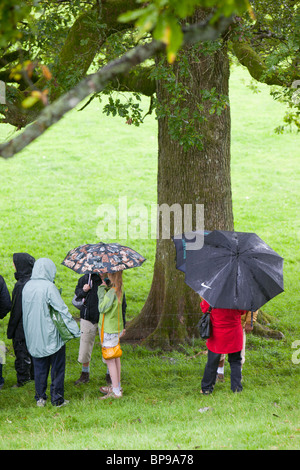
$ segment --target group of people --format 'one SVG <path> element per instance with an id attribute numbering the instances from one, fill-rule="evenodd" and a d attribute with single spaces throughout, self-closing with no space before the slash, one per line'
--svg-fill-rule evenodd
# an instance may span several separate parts
<path id="1" fill-rule="evenodd" d="M 4 279 L 0 275 L 0 320 L 10 312 L 10 318 L 8 323 L 7 336 L 12 342 L 15 355 L 15 366 L 17 377 L 16 387 L 20 387 L 31 380 L 35 380 L 35 398 L 38 406 L 45 406 L 47 398 L 46 392 L 48 377 L 51 369 L 51 384 L 50 388 L 51 402 L 54 406 L 62 406 L 68 403 L 64 398 L 64 384 L 66 357 L 66 349 L 65 344 L 50 314 L 49 305 L 60 315 L 64 323 L 75 338 L 80 336 L 78 362 L 82 364 L 81 374 L 75 385 L 90 382 L 90 363 L 96 335 L 101 331 L 100 337 L 102 348 L 115 348 L 125 331 L 126 321 L 125 317 L 127 305 L 122 280 L 122 271 L 104 275 L 95 273 L 83 275 L 79 280 L 75 290 L 74 303 L 80 310 L 80 330 L 54 282 L 57 268 L 51 259 L 45 258 L 36 259 L 27 253 L 14 253 L 13 260 L 16 281 L 11 298 Z M 231 371 L 231 391 L 236 392 L 242 391 L 242 366 L 245 360 L 245 334 L 252 330 L 252 321 L 257 319 L 257 311 L 251 319 L 248 311 L 211 308 L 203 298 L 200 304 L 203 314 L 210 310 L 212 332 L 206 343 L 208 350 L 207 362 L 201 384 L 201 394 L 211 394 L 217 380 L 224 376 L 224 360 L 227 353 Z M 120 356 L 102 360 L 107 365 L 106 376 L 106 385 L 101 387 L 102 399 L 122 397 L 121 376 L 121 363 Z M 0 388 L 3 387 L 2 365 L 0 360 Z"/>
<path id="2" fill-rule="evenodd" d="M 52 260 L 45 258 L 35 259 L 27 253 L 14 253 L 13 260 L 16 281 L 11 298 L 3 277 L 0 275 L 0 320 L 10 312 L 10 318 L 8 323 L 7 336 L 12 342 L 15 355 L 15 367 L 17 378 L 16 387 L 20 387 L 33 379 L 35 383 L 35 399 L 38 406 L 45 406 L 47 398 L 46 392 L 48 377 L 51 369 L 51 381 L 50 392 L 52 405 L 60 407 L 68 403 L 64 398 L 64 383 L 66 359 L 66 346 L 50 314 L 49 305 L 59 315 L 72 336 L 80 338 L 79 356 L 78 360 L 82 365 L 82 373 L 74 385 L 89 382 L 89 365 L 96 335 L 103 325 L 102 347 L 110 348 L 116 345 L 125 331 L 126 298 L 123 290 L 122 271 L 102 276 L 97 274 L 85 275 L 79 279 L 75 292 L 76 299 L 80 306 L 80 329 L 63 300 L 60 291 L 55 285 L 56 267 Z M 101 399 L 122 397 L 120 357 L 104 360 L 107 366 L 107 385 L 99 388 L 102 393 Z M 2 374 L 2 366 L 0 362 L 0 389 L 4 384 L 4 378 Z"/>

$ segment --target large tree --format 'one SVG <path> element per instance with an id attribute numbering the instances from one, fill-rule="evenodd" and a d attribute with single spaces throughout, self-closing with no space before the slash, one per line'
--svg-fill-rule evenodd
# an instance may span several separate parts
<path id="1" fill-rule="evenodd" d="M 116 74 L 106 75 L 103 84 L 90 76 L 85 79 L 85 90 L 79 81 L 85 76 L 94 59 L 106 62 L 110 52 L 118 46 L 119 52 L 127 48 L 128 41 L 135 41 L 137 36 L 131 35 L 133 14 L 123 24 L 117 21 L 119 14 L 130 7 L 129 2 L 110 0 L 87 7 L 80 14 L 75 2 L 68 2 L 73 7 L 71 12 L 76 18 L 70 28 L 61 19 L 58 27 L 53 27 L 55 33 L 35 49 L 40 63 L 46 63 L 51 71 L 51 79 L 47 68 L 40 77 L 36 68 L 31 72 L 30 61 L 20 75 L 23 80 L 18 87 L 12 86 L 3 121 L 22 127 L 36 118 L 44 105 L 56 99 L 60 106 L 48 115 L 47 125 L 37 119 L 37 128 L 48 126 L 76 103 L 95 90 L 95 95 L 103 89 L 108 79 L 118 79 L 110 82 L 110 86 L 151 95 L 156 94 L 159 129 L 158 188 L 158 204 L 178 205 L 191 204 L 195 214 L 196 204 L 203 204 L 205 209 L 205 229 L 233 229 L 230 175 L 230 108 L 228 100 L 229 61 L 228 48 L 258 81 L 283 86 L 286 93 L 299 75 L 296 37 L 287 22 L 297 25 L 298 11 L 295 2 L 286 2 L 286 9 L 283 14 L 278 2 L 260 2 L 255 11 L 255 19 L 247 14 L 236 19 L 217 41 L 193 44 L 189 40 L 176 57 L 171 44 L 168 54 L 170 64 L 162 57 L 157 57 L 155 65 L 139 67 L 128 73 L 131 67 L 165 49 L 158 43 L 145 43 L 149 53 L 132 62 L 126 62 L 125 75 L 119 67 Z M 144 339 L 145 344 L 167 348 L 188 340 L 195 332 L 195 326 L 198 320 L 199 302 L 198 296 L 185 285 L 182 274 L 174 268 L 175 251 L 171 240 L 159 238 L 157 242 L 156 258 L 152 285 L 144 309 L 128 328 L 127 339 Z M 196 10 L 186 23 L 199 25 L 212 12 L 202 9 Z M 66 3 L 60 16 L 57 10 L 53 11 L 51 2 L 45 2 L 49 9 L 47 21 L 54 25 L 56 16 L 64 18 L 69 11 Z M 8 50 L 4 55 L 3 72 L 8 72 L 14 51 Z M 25 40 L 14 59 L 30 55 Z M 63 107 L 63 98 L 57 98 L 75 85 L 76 92 L 70 91 L 68 97 L 69 106 Z M 36 99 L 35 105 L 25 109 L 22 105 L 27 97 Z M 10 72 L 8 80 L 19 79 L 20 68 L 16 67 L 15 74 Z M 172 36 L 172 22 L 166 31 Z M 60 42 L 58 53 L 52 46 Z M 289 44 L 278 54 L 281 44 Z M 30 36 L 27 43 L 39 40 Z M 33 31 L 29 23 L 24 30 Z M 144 338 L 144 331 L 152 332 Z M 217 37 L 204 35 L 206 39 Z M 47 49 L 51 51 L 50 55 L 44 53 Z M 106 65 L 108 72 L 114 70 Z M 282 21 L 278 22 L 278 13 Z"/>
<path id="2" fill-rule="evenodd" d="M 176 203 L 183 209 L 188 203 L 192 209 L 193 221 L 193 229 L 200 228 L 196 226 L 197 205 L 204 205 L 204 220 L 206 230 L 221 229 L 230 230 L 234 229 L 232 207 L 230 173 L 230 110 L 228 101 L 219 113 L 210 113 L 212 103 L 206 96 L 205 91 L 211 97 L 210 92 L 213 88 L 217 97 L 223 96 L 228 100 L 229 60 L 226 42 L 221 41 L 214 53 L 207 53 L 206 48 L 198 45 L 185 47 L 180 54 L 184 61 L 179 59 L 171 66 L 160 64 L 162 70 L 156 83 L 161 116 L 158 121 L 158 139 L 159 149 L 158 172 L 158 204 L 161 208 L 165 204 L 176 209 Z M 162 238 L 162 218 L 164 214 L 160 211 L 159 216 L 160 236 L 157 241 L 156 254 L 152 286 L 147 300 L 139 317 L 134 320 L 127 333 L 127 338 L 143 338 L 146 330 L 148 336 L 144 342 L 150 346 L 170 347 L 175 344 L 184 343 L 195 334 L 195 326 L 199 320 L 199 297 L 185 284 L 183 274 L 176 269 L 174 244 L 171 240 Z M 175 125 L 176 130 L 184 137 L 190 132 L 186 128 L 192 119 L 193 135 L 201 137 L 201 141 L 185 148 L 181 142 L 172 138 L 174 132 L 170 126 Z M 203 15 L 203 11 L 199 10 L 194 14 L 193 21 L 198 22 Z M 181 102 L 178 98 L 173 105 L 174 93 L 183 93 Z M 174 91 L 170 83 L 171 76 L 174 80 Z M 188 109 L 185 94 L 189 94 Z M 171 224 L 171 234 L 174 235 L 174 225 Z M 175 124 L 170 121 L 174 115 Z M 184 67 L 188 63 L 188 72 Z M 175 87 L 176 83 L 180 83 L 180 87 Z"/>
<path id="3" fill-rule="evenodd" d="M 221 38 L 213 44 L 184 48 L 171 70 L 158 74 L 157 87 L 157 99 L 165 111 L 160 112 L 159 127 L 158 204 L 191 204 L 195 213 L 197 203 L 203 204 L 205 211 L 205 229 L 210 230 L 215 229 L 234 230 L 231 196 L 230 163 L 230 108 L 228 100 L 229 72 L 229 62 L 228 49 L 235 54 L 240 63 L 247 67 L 252 77 L 269 85 L 281 86 L 282 90 L 276 96 L 291 96 L 293 92 L 292 84 L 299 76 L 299 40 L 296 31 L 299 26 L 299 13 L 294 2 L 286 2 L 284 10 L 282 3 L 260 2 L 256 11 L 255 22 L 248 17 L 238 17 Z M 175 268 L 175 249 L 171 240 L 158 239 L 152 286 L 147 300 L 140 314 L 133 322 L 126 338 L 135 339 L 144 338 L 144 344 L 166 348 L 189 340 L 194 333 L 199 316 L 199 298 L 185 285 L 183 274 Z M 260 310 L 259 319 L 255 326 L 255 333 L 281 339 L 282 334 L 266 327 L 271 319 Z M 197 145 L 197 137 L 189 148 L 185 149 L 182 142 L 185 133 L 189 134 L 189 128 L 185 124 L 186 119 L 193 122 L 193 129 L 197 127 L 196 136 L 201 136 L 201 146 Z M 215 95 L 218 99 L 220 112 L 211 113 L 211 108 Z M 191 21 L 198 22 L 204 12 L 198 9 Z M 170 106 L 178 92 L 184 95 L 176 100 L 175 105 Z M 295 112 L 292 118 L 297 123 L 297 108 Z M 174 76 L 174 89 L 169 83 Z M 180 109 L 177 120 L 175 106 Z M 189 100 L 182 90 L 187 90 Z M 186 63 L 190 64 L 186 73 Z M 175 139 L 173 127 L 177 133 Z M 193 116 L 198 114 L 195 122 Z"/>

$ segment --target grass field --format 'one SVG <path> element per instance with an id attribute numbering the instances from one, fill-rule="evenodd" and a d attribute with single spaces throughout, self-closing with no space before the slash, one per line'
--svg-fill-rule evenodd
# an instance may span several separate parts
<path id="1" fill-rule="evenodd" d="M 268 87 L 259 85 L 260 92 L 255 94 L 246 86 L 250 77 L 240 67 L 232 70 L 230 94 L 232 118 L 232 182 L 235 229 L 241 231 L 254 231 L 284 257 L 285 292 L 267 304 L 264 310 L 276 318 L 273 326 L 284 333 L 284 340 L 278 341 L 248 336 L 246 361 L 243 371 L 243 394 L 231 394 L 229 380 L 229 365 L 225 365 L 226 383 L 218 384 L 210 397 L 200 396 L 200 381 L 206 361 L 204 342 L 197 341 L 183 353 L 175 352 L 149 351 L 139 346 L 124 345 L 122 368 L 123 399 L 115 402 L 98 402 L 98 387 L 103 384 L 105 368 L 101 360 L 99 341 L 96 342 L 91 364 L 91 380 L 88 385 L 77 388 L 73 384 L 80 374 L 80 366 L 77 362 L 78 340 L 68 343 L 65 394 L 71 404 L 57 410 L 49 404 L 41 410 L 35 406 L 33 382 L 20 389 L 11 389 L 16 380 L 12 344 L 6 337 L 7 318 L 0 322 L 0 340 L 5 340 L 8 351 L 4 369 L 5 385 L 0 394 L 0 449 L 166 449 L 170 450 L 225 449 L 298 449 L 300 432 L 299 413 L 299 386 L 300 368 L 297 350 L 292 347 L 294 342 L 300 340 L 299 316 L 299 220 L 297 206 L 299 199 L 299 136 L 294 132 L 276 136 L 274 130 L 280 123 L 286 109 L 270 97 Z M 118 207 L 120 196 L 126 196 L 128 207 L 140 202 L 148 207 L 156 201 L 157 141 L 157 124 L 153 116 L 147 118 L 144 125 L 138 128 L 125 125 L 121 118 L 110 118 L 101 113 L 101 104 L 95 101 L 82 112 L 72 112 L 29 147 L 9 161 L 0 161 L 1 218 L 0 270 L 11 292 L 14 284 L 12 257 L 13 252 L 26 251 L 36 257 L 50 257 L 57 265 L 56 285 L 63 288 L 63 297 L 73 315 L 79 315 L 70 303 L 79 276 L 60 264 L 69 249 L 86 242 L 97 242 L 98 208 L 103 202 Z M 124 241 L 148 258 L 142 267 L 125 273 L 125 286 L 128 305 L 128 320 L 137 314 L 145 301 L 151 284 L 156 243 L 152 240 L 133 240 L 129 238 Z M 0 132 L 1 141 L 14 134 L 13 128 L 1 124 Z M 145 113 L 150 104 L 144 99 Z"/>

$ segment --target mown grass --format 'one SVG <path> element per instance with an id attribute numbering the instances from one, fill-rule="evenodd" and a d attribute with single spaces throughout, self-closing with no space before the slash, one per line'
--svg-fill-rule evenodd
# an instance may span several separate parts
<path id="1" fill-rule="evenodd" d="M 122 363 L 122 382 L 125 397 L 119 401 L 100 402 L 98 387 L 104 383 L 105 367 L 101 360 L 99 340 L 95 344 L 91 365 L 91 381 L 87 386 L 76 387 L 72 384 L 79 376 L 81 366 L 77 363 L 78 339 L 67 344 L 65 395 L 71 404 L 58 410 L 49 404 L 43 409 L 36 408 L 34 397 L 34 383 L 19 389 L 11 389 L 16 380 L 12 344 L 6 337 L 7 318 L 0 322 L 0 339 L 5 341 L 8 349 L 7 363 L 4 367 L 5 386 L 0 393 L 0 449 L 7 449 L 188 449 L 299 449 L 299 369 L 297 350 L 292 348 L 293 342 L 300 339 L 298 314 L 299 298 L 299 222 L 296 207 L 299 196 L 299 137 L 296 133 L 274 134 L 274 128 L 281 123 L 284 107 L 270 98 L 268 87 L 259 86 L 260 93 L 255 94 L 244 85 L 250 78 L 241 68 L 234 69 L 231 78 L 232 141 L 232 187 L 236 230 L 255 232 L 284 257 L 285 292 L 267 304 L 264 310 L 275 317 L 273 326 L 283 332 L 286 338 L 280 341 L 247 336 L 247 358 L 243 371 L 244 391 L 240 394 L 230 393 L 229 368 L 227 363 L 225 383 L 217 384 L 213 395 L 206 397 L 200 395 L 200 382 L 206 360 L 204 344 L 198 340 L 180 352 L 149 351 L 139 346 L 125 345 Z M 82 112 L 72 112 L 37 141 L 10 161 L 0 161 L 1 209 L 0 271 L 12 292 L 13 284 L 12 252 L 27 251 L 36 257 L 49 256 L 57 265 L 56 284 L 63 289 L 63 297 L 74 316 L 79 314 L 70 304 L 78 276 L 60 264 L 69 249 L 83 243 L 97 241 L 98 207 L 103 203 L 111 204 L 118 209 L 119 196 L 127 196 L 128 207 L 139 202 L 149 206 L 156 201 L 157 125 L 153 115 L 139 128 L 127 126 L 121 119 L 103 116 L 100 103 L 94 102 Z M 138 313 L 146 298 L 151 284 L 155 251 L 155 240 L 119 240 L 131 246 L 148 258 L 142 267 L 125 273 L 125 284 L 129 319 Z M 2 124 L 0 131 L 3 140 L 14 131 Z M 149 104 L 146 98 L 143 102 L 146 110 Z"/>

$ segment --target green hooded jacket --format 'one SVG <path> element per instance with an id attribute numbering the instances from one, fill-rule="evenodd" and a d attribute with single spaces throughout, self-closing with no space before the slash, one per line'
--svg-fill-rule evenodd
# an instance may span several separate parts
<path id="1" fill-rule="evenodd" d="M 122 309 L 123 293 L 120 303 L 119 302 L 114 288 L 110 288 L 107 293 L 105 290 L 105 286 L 99 286 L 98 290 L 99 308 L 100 317 L 99 320 L 99 326 L 101 331 L 104 316 L 105 316 L 104 325 L 104 333 L 114 334 L 121 333 L 124 328 L 122 313 Z"/>
<path id="2" fill-rule="evenodd" d="M 23 323 L 24 330 L 27 347 L 31 355 L 36 358 L 45 357 L 53 354 L 59 350 L 64 344 L 62 339 L 50 316 L 48 304 L 50 304 L 56 311 L 60 313 L 62 318 L 69 330 L 73 333 L 75 337 L 80 337 L 80 331 L 76 322 L 68 310 L 67 306 L 63 301 L 59 291 L 54 284 L 56 272 L 56 267 L 52 260 L 45 258 L 40 258 L 35 263 L 32 272 L 31 278 L 24 287 L 22 295 Z"/>

